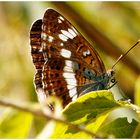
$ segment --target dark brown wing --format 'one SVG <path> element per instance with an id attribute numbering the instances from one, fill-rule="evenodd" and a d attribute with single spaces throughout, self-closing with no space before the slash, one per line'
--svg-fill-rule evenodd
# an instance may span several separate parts
<path id="1" fill-rule="evenodd" d="M 44 58 L 41 45 L 41 34 L 42 30 L 41 28 L 42 24 L 42 20 L 37 20 L 32 26 L 30 33 L 30 39 L 31 49 L 31 53 L 34 65 L 35 65 L 36 69 L 35 80 L 35 84 L 37 89 L 39 88 L 43 88 L 42 81 L 42 71 L 44 64 L 45 61 Z"/>
<path id="2" fill-rule="evenodd" d="M 63 48 L 72 52 L 72 56 L 69 58 L 78 61 L 82 61 L 84 65 L 88 67 L 93 69 L 97 74 L 97 75 L 101 75 L 101 74 L 106 72 L 105 69 L 104 65 L 102 61 L 97 53 L 94 49 L 85 39 L 73 26 L 67 19 L 53 9 L 48 9 L 45 13 L 43 19 L 42 32 L 42 41 L 44 48 L 44 53 L 45 53 L 47 58 L 56 57 L 61 57 L 60 54 L 60 50 Z"/>
<path id="3" fill-rule="evenodd" d="M 98 54 L 96 52 L 92 47 L 76 29 L 71 25 L 69 21 L 53 9 L 48 9 L 45 13 L 42 21 L 40 20 L 36 21 L 33 25 L 31 31 L 31 37 L 30 35 L 31 41 L 32 53 L 33 61 L 37 70 L 35 77 L 35 82 L 36 88 L 43 88 L 47 95 L 54 95 L 60 97 L 63 101 L 64 106 L 74 99 L 78 97 L 81 87 L 87 84 L 92 83 L 97 81 L 97 77 L 101 75 L 106 72 L 104 65 Z"/>

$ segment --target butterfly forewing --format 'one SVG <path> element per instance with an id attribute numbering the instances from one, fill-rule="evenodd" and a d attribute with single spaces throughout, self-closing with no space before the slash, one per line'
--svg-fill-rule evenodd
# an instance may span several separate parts
<path id="1" fill-rule="evenodd" d="M 61 52 L 61 50 L 68 50 L 67 53 L 68 54 L 72 54 L 69 56 L 70 55 L 64 56 L 72 60 L 73 59 L 77 61 L 82 61 L 82 63 L 88 67 L 92 68 L 93 69 L 97 72 L 97 75 L 99 75 L 105 72 L 105 70 L 104 65 L 96 52 L 92 47 L 84 38 L 72 25 L 68 20 L 57 12 L 52 9 L 48 9 L 45 13 L 43 19 L 43 24 L 42 28 L 43 32 L 42 35 L 44 38 L 43 42 L 44 48 L 44 50 L 48 50 L 43 52 L 47 54 L 45 55 L 48 57 L 62 57 Z"/>
<path id="2" fill-rule="evenodd" d="M 106 71 L 104 65 L 102 61 L 96 52 L 92 47 L 76 29 L 72 25 L 67 19 L 53 9 L 48 9 L 45 13 L 43 19 L 38 21 L 33 24 L 31 31 L 31 39 L 32 53 L 33 61 L 37 70 L 36 76 L 35 77 L 35 81 L 36 87 L 42 87 L 47 95 L 55 95 L 59 97 L 63 100 L 63 104 L 64 106 L 74 99 L 78 97 L 81 91 L 82 87 L 91 83 L 97 82 L 99 76 L 103 75 Z"/>

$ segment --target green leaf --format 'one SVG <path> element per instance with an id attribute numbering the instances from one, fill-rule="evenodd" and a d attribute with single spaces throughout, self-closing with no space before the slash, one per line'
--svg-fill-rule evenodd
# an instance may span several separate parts
<path id="1" fill-rule="evenodd" d="M 100 130 L 98 132 L 105 134 L 108 136 L 108 135 L 112 135 L 116 137 L 117 138 L 132 138 L 133 134 L 134 133 L 136 128 L 138 124 L 139 123 L 135 120 L 133 118 L 131 124 L 129 121 L 128 123 L 127 117 L 122 117 L 124 118 L 120 118 L 116 119 L 113 121 L 107 124 L 100 128 Z"/>
<path id="2" fill-rule="evenodd" d="M 139 123 L 136 128 L 132 138 L 138 138 L 136 139 L 140 138 L 140 123 Z"/>
<path id="3" fill-rule="evenodd" d="M 10 109 L 11 110 L 7 109 L 9 110 L 5 112 L 0 118 L 0 138 L 28 138 L 28 136 L 30 131 L 33 118 L 33 116 L 29 113 L 18 111 Z"/>
<path id="4" fill-rule="evenodd" d="M 97 132 L 97 131 L 106 118 L 110 112 L 111 111 L 117 107 L 121 106 L 117 103 L 115 101 L 111 92 L 109 91 L 103 90 L 101 91 L 97 91 L 91 92 L 80 97 L 75 101 L 70 103 L 65 109 L 64 108 L 63 114 L 67 119 L 69 122 L 83 126 L 93 132 Z M 91 136 L 87 134 L 84 133 L 86 132 L 81 132 L 71 128 L 66 125 L 58 123 L 56 123 L 56 126 L 53 134 L 51 138 L 91 138 Z"/>

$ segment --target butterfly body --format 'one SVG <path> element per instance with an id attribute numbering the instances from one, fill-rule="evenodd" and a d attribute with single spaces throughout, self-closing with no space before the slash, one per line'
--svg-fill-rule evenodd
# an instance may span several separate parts
<path id="1" fill-rule="evenodd" d="M 64 106 L 73 100 L 82 95 L 88 92 L 98 90 L 108 89 L 110 86 L 110 81 L 112 78 L 112 71 L 106 72 L 104 65 L 101 59 L 97 53 L 91 45 L 86 40 L 72 25 L 67 19 L 53 9 L 47 9 L 44 15 L 43 19 L 38 20 L 33 24 L 30 32 L 31 52 L 34 64 L 36 68 L 35 83 L 36 89 L 43 89 L 45 96 L 56 96 L 62 99 Z"/>

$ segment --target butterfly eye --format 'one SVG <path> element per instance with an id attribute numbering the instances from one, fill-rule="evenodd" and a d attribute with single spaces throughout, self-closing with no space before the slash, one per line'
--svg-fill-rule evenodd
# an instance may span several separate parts
<path id="1" fill-rule="evenodd" d="M 116 81 L 115 78 L 111 79 L 112 84 L 113 83 L 117 82 Z"/>

